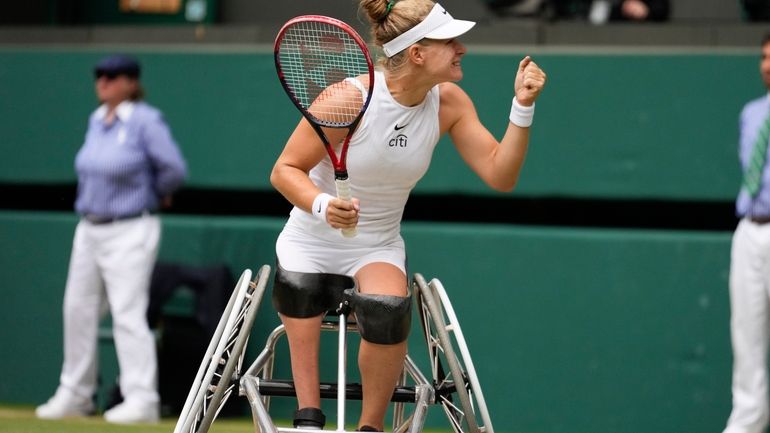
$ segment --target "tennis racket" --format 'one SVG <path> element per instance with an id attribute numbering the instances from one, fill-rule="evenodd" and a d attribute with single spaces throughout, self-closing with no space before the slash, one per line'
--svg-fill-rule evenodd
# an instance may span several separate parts
<path id="1" fill-rule="evenodd" d="M 275 41 L 274 51 L 277 74 L 282 85 L 291 100 L 310 124 L 323 142 L 334 169 L 337 197 L 349 201 L 351 197 L 346 161 L 349 142 L 371 99 L 374 82 L 374 67 L 366 44 L 353 28 L 341 21 L 330 17 L 315 15 L 306 15 L 291 19 L 282 27 Z M 337 143 L 331 143 L 322 128 L 348 128 L 347 134 L 339 146 L 339 156 L 335 149 Z M 347 237 L 355 236 L 356 228 L 342 230 L 342 234 Z"/>

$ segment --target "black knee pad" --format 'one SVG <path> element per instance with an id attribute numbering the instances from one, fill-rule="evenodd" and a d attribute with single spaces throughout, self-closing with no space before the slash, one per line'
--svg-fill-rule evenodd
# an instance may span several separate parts
<path id="1" fill-rule="evenodd" d="M 396 344 L 407 340 L 411 325 L 411 297 L 369 294 L 360 293 L 357 289 L 345 290 L 345 295 L 355 315 L 360 335 L 366 341 L 378 344 Z"/>
<path id="2" fill-rule="evenodd" d="M 344 290 L 357 288 L 354 278 L 345 275 L 321 273 L 309 273 L 289 271 L 284 269 L 277 263 L 272 295 L 272 302 L 275 309 L 280 313 L 286 316 L 296 318 L 305 318 L 314 317 L 336 309 L 344 299 Z"/>

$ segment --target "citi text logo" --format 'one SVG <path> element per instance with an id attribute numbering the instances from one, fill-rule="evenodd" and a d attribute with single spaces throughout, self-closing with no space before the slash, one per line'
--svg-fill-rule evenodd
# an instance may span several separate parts
<path id="1" fill-rule="evenodd" d="M 389 147 L 402 147 L 402 148 L 407 146 L 407 140 L 408 140 L 407 136 L 403 134 L 400 134 L 395 137 L 388 142 Z"/>

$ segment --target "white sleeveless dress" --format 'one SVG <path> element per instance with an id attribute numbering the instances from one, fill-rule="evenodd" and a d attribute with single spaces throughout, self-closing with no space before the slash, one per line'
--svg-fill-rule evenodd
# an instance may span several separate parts
<path id="1" fill-rule="evenodd" d="M 349 145 L 347 163 L 352 195 L 361 201 L 357 237 L 348 238 L 307 212 L 297 207 L 293 209 L 276 245 L 277 258 L 285 269 L 302 272 L 326 272 L 352 275 L 365 264 L 380 261 L 390 262 L 405 271 L 405 259 L 404 244 L 400 234 L 400 225 L 405 205 L 411 191 L 428 169 L 435 147 L 439 140 L 439 86 L 433 87 L 419 105 L 411 107 L 402 106 L 391 96 L 381 72 L 376 72 L 374 92 L 370 104 Z M 327 156 L 309 172 L 310 178 L 324 192 L 336 196 L 333 167 Z"/>

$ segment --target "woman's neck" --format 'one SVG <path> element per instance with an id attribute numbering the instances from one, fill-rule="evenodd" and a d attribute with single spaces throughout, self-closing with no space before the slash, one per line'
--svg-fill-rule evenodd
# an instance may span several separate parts
<path id="1" fill-rule="evenodd" d="M 401 74 L 394 74 L 386 71 L 384 74 L 387 87 L 394 99 L 401 104 L 408 107 L 419 105 L 425 98 L 427 94 L 436 84 L 425 80 L 421 80 L 418 76 L 409 73 Z"/>

